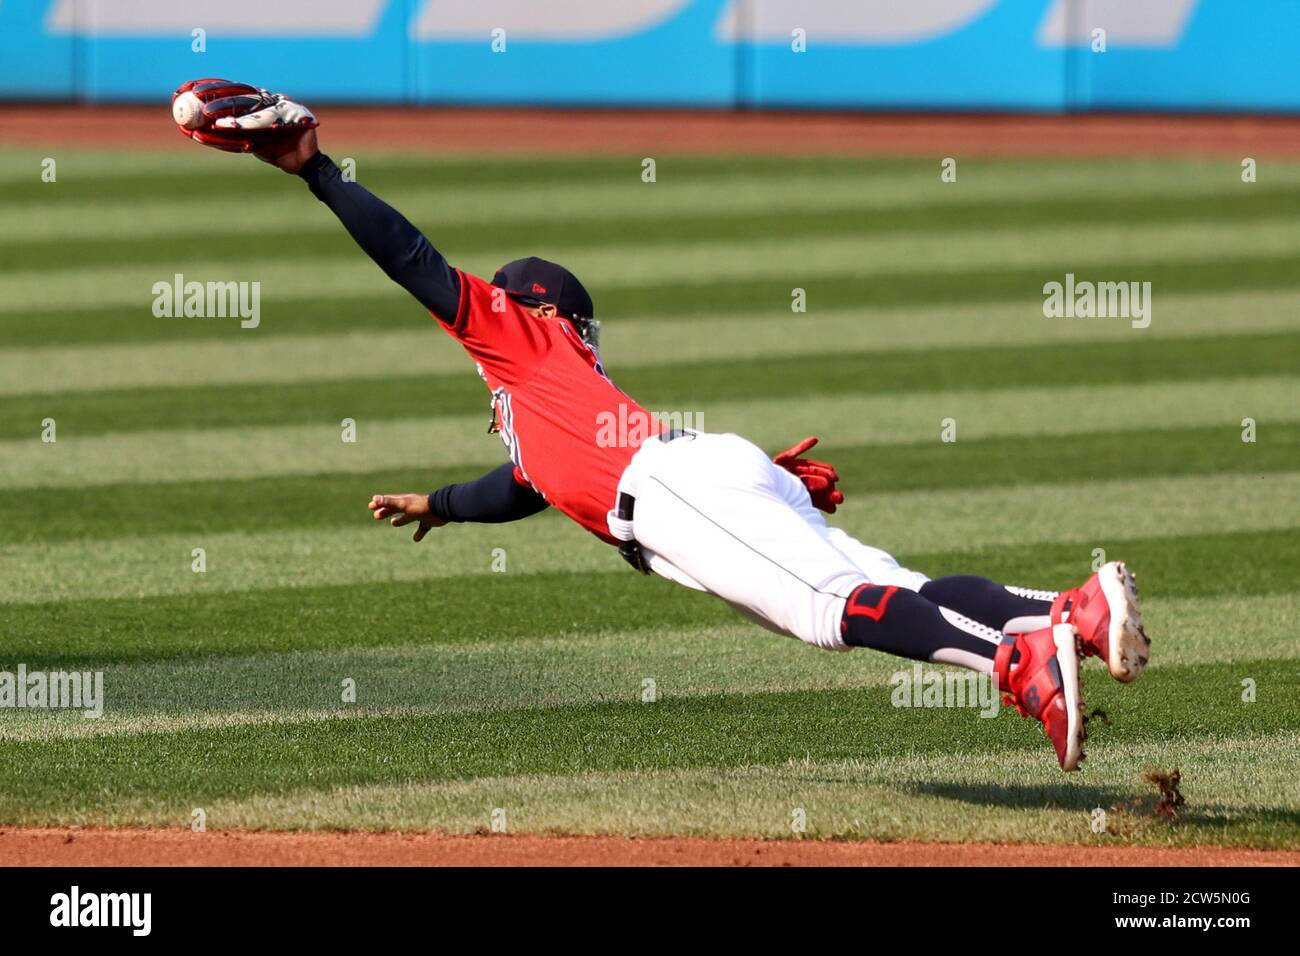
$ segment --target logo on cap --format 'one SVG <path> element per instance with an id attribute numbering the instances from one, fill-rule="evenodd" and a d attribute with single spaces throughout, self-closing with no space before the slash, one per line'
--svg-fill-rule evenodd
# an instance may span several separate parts
<path id="1" fill-rule="evenodd" d="M 532 292 L 535 294 L 547 294 L 547 289 L 539 283 L 534 282 L 532 286 Z"/>

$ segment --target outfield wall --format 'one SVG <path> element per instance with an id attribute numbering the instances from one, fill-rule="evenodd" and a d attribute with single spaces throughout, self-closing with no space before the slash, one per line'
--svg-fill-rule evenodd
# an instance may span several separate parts
<path id="1" fill-rule="evenodd" d="M 0 0 L 0 98 L 157 101 L 185 79 L 206 74 L 246 79 L 316 100 L 425 104 L 559 104 L 928 110 L 1042 110 L 1299 111 L 1300 0 Z M 1105 29 L 1105 52 L 1095 51 L 1097 29 Z"/>

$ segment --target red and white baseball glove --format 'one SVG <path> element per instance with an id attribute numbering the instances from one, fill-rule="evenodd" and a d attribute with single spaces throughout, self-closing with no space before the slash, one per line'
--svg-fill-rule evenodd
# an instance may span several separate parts
<path id="1" fill-rule="evenodd" d="M 815 506 L 826 513 L 834 513 L 844 501 L 844 495 L 836 487 L 839 477 L 833 466 L 818 460 L 800 457 L 819 442 L 817 437 L 808 437 L 793 447 L 775 456 L 773 462 L 798 477 L 807 489 Z"/>
<path id="2" fill-rule="evenodd" d="M 258 152 L 274 146 L 279 142 L 291 140 L 303 131 L 317 127 L 319 123 L 309 109 L 285 96 L 246 84 L 217 78 L 204 78 L 187 82 L 176 90 L 172 98 L 173 119 L 183 134 L 204 145 L 232 152 Z"/>

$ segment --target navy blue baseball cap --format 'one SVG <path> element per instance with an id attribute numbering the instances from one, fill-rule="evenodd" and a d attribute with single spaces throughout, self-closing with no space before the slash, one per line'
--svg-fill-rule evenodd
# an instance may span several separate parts
<path id="1" fill-rule="evenodd" d="M 551 304 L 561 313 L 572 318 L 594 318 L 594 307 L 589 293 L 573 274 L 558 264 L 534 256 L 511 261 L 500 268 L 493 277 L 492 284 L 505 290 L 512 297 L 531 304 Z"/>

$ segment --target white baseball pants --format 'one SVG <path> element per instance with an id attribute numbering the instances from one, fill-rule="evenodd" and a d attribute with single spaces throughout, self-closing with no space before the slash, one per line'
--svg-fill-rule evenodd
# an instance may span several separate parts
<path id="1" fill-rule="evenodd" d="M 617 489 L 636 498 L 632 532 L 655 573 L 689 587 L 714 594 L 765 627 L 826 649 L 848 650 L 839 630 L 846 600 L 856 586 L 867 583 L 918 590 L 928 577 L 904 568 L 887 552 L 861 543 L 843 531 L 828 525 L 798 478 L 774 464 L 761 449 L 735 434 L 691 433 L 667 443 L 651 438 L 639 449 L 626 470 Z M 611 532 L 620 535 L 611 520 Z"/>

